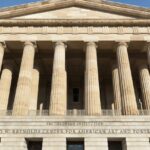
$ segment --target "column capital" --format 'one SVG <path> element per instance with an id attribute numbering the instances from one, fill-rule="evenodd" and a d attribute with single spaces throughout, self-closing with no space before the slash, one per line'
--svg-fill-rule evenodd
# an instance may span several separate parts
<path id="1" fill-rule="evenodd" d="M 150 41 L 148 41 L 144 44 L 143 51 L 146 52 L 150 50 Z"/>
<path id="2" fill-rule="evenodd" d="M 3 46 L 3 48 L 5 44 L 6 45 L 4 41 L 0 41 L 0 46 Z"/>
<path id="3" fill-rule="evenodd" d="M 146 41 L 145 44 L 146 46 L 150 46 L 150 41 Z"/>
<path id="4" fill-rule="evenodd" d="M 148 65 L 145 63 L 143 62 L 139 64 L 139 67 L 138 65 L 139 70 L 142 69 L 148 69 Z"/>
<path id="5" fill-rule="evenodd" d="M 128 45 L 129 41 L 115 41 L 115 43 L 113 47 L 113 51 L 116 52 L 117 48 L 120 46 L 126 46 L 124 47 L 128 48 Z"/>
<path id="6" fill-rule="evenodd" d="M 24 41 L 24 46 L 31 46 L 35 49 L 36 53 L 38 50 L 37 45 L 35 41 Z"/>
<path id="7" fill-rule="evenodd" d="M 83 51 L 85 52 L 86 51 L 88 46 L 95 46 L 93 47 L 98 48 L 98 44 L 97 46 L 96 42 L 92 41 L 89 41 L 85 42 L 85 43 L 83 47 Z"/>
<path id="8" fill-rule="evenodd" d="M 13 73 L 14 66 L 15 65 L 9 62 L 5 62 L 3 65 L 4 70 L 5 69 L 8 69 L 12 71 Z"/>
<path id="9" fill-rule="evenodd" d="M 33 42 L 29 41 L 25 41 L 24 44 L 25 45 L 30 45 L 34 46 Z"/>
<path id="10" fill-rule="evenodd" d="M 4 48 L 5 51 L 8 51 L 5 41 L 0 41 L 0 47 Z"/>
<path id="11" fill-rule="evenodd" d="M 113 59 L 112 58 L 112 62 L 111 66 L 112 70 L 118 67 L 117 61 Z"/>
<path id="12" fill-rule="evenodd" d="M 41 70 L 40 69 L 39 65 L 34 65 L 33 69 L 37 70 Z"/>
<path id="13" fill-rule="evenodd" d="M 85 45 L 90 46 L 95 46 L 97 48 L 98 47 L 96 43 L 97 42 L 91 41 L 85 43 L 87 44 Z"/>
<path id="14" fill-rule="evenodd" d="M 124 46 L 128 48 L 128 43 L 125 41 L 119 41 L 118 43 L 117 41 L 117 46 Z"/>
<path id="15" fill-rule="evenodd" d="M 56 41 L 55 43 L 55 47 L 58 46 L 64 46 L 66 50 L 67 46 L 65 43 L 66 42 L 60 41 Z"/>

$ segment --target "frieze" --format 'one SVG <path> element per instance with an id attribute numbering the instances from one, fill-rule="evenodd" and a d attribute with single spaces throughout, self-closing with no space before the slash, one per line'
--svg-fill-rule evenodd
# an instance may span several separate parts
<path id="1" fill-rule="evenodd" d="M 29 34 L 63 34 L 146 34 L 150 33 L 150 27 L 122 27 L 124 26 L 116 27 L 111 27 L 107 26 L 99 27 L 95 27 L 91 26 L 87 27 L 79 27 L 75 26 L 71 27 L 61 27 L 63 26 L 57 27 L 50 27 L 46 26 L 42 27 L 8 27 L 2 27 L 1 25 L 0 29 L 0 33 L 3 34 L 24 34 L 22 33 Z"/>

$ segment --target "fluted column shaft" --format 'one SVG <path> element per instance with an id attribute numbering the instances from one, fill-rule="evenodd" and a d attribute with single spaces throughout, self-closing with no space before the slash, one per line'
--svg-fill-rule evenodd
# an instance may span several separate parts
<path id="1" fill-rule="evenodd" d="M 54 59 L 53 64 L 52 82 L 51 90 L 50 103 L 50 109 L 49 111 L 50 115 L 64 115 L 66 114 L 67 106 L 67 82 L 66 77 L 65 60 L 65 51 L 66 47 L 64 43 L 62 42 L 57 42 L 55 45 Z"/>
<path id="2" fill-rule="evenodd" d="M 149 67 L 150 69 L 150 43 L 147 43 L 146 50 L 147 48 L 147 58 Z"/>
<path id="3" fill-rule="evenodd" d="M 39 73 L 38 69 L 33 69 L 32 74 L 32 84 L 31 95 L 31 99 L 30 103 L 29 110 L 31 110 L 35 112 L 36 112 L 37 108 L 38 97 L 39 83 Z"/>
<path id="4" fill-rule="evenodd" d="M 35 49 L 34 45 L 30 42 L 25 42 L 23 53 L 21 65 L 20 70 L 17 86 L 15 98 L 14 103 L 13 111 L 13 115 L 20 116 L 28 115 L 29 105 L 31 97 L 31 93 L 32 79 L 32 74 L 34 61 Z"/>
<path id="5" fill-rule="evenodd" d="M 0 113 L 1 115 L 6 113 L 7 109 L 8 103 L 10 92 L 11 83 L 12 79 L 12 72 L 10 68 L 9 67 L 5 67 L 2 72 L 0 83 Z"/>
<path id="6" fill-rule="evenodd" d="M 139 74 L 140 78 L 141 87 L 143 99 L 144 104 L 144 108 L 148 110 L 150 110 L 150 76 L 149 71 L 146 65 L 141 65 L 143 66 L 140 66 Z"/>
<path id="7" fill-rule="evenodd" d="M 112 78 L 113 88 L 114 102 L 114 109 L 117 110 L 121 110 L 121 99 L 120 88 L 119 79 L 118 68 L 116 64 L 113 64 L 112 69 Z"/>
<path id="8" fill-rule="evenodd" d="M 118 44 L 117 51 L 118 68 L 118 70 L 119 74 L 121 95 L 122 105 L 122 111 L 124 115 L 134 115 L 138 113 L 138 111 L 136 101 L 134 89 L 132 77 L 131 73 L 129 60 L 128 56 L 127 47 L 128 47 L 126 43 L 125 42 L 121 42 Z"/>
<path id="9" fill-rule="evenodd" d="M 99 85 L 98 70 L 97 57 L 96 44 L 93 42 L 88 42 L 86 48 L 86 58 L 85 79 L 85 109 L 88 115 L 96 115 L 101 114 L 101 110 L 100 93 Z"/>
<path id="10" fill-rule="evenodd" d="M 2 43 L 0 43 L 0 72 L 1 70 L 2 65 L 4 54 L 4 47 Z"/>

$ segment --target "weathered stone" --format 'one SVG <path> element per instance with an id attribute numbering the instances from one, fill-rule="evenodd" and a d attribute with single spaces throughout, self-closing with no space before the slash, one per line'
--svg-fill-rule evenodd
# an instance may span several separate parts
<path id="1" fill-rule="evenodd" d="M 146 65 L 149 63 L 150 51 L 142 51 L 142 47 L 150 40 L 150 10 L 146 8 L 141 8 L 115 3 L 105 0 L 49 0 L 36 3 L 13 7 L 0 10 L 0 50 L 0 71 L 2 66 L 0 85 L 0 108 L 5 109 L 8 104 L 8 109 L 13 109 L 13 116 L 10 112 L 5 116 L 0 116 L 0 150 L 29 150 L 28 141 L 35 143 L 31 149 L 39 150 L 36 141 L 42 141 L 42 150 L 66 150 L 68 141 L 83 142 L 84 150 L 106 150 L 111 149 L 108 141 L 119 141 L 122 146 L 121 150 L 150 150 L 150 145 L 149 141 L 150 133 L 150 116 L 142 108 L 138 114 L 136 102 L 146 105 L 144 109 L 148 109 L 149 101 L 149 68 L 144 68 L 140 70 L 141 86 L 139 84 L 138 72 L 137 65 L 141 60 L 145 62 L 147 52 L 148 61 Z M 112 69 L 112 59 L 116 59 L 113 50 L 113 46 L 116 41 L 130 41 L 130 45 L 127 53 L 127 47 L 126 43 L 119 43 L 117 51 L 117 58 L 118 62 L 117 67 Z M 35 57 L 35 66 L 39 66 L 39 70 L 33 70 L 33 66 L 35 50 L 32 43 L 26 43 L 23 54 L 22 60 L 20 56 L 22 50 L 21 47 L 22 41 L 36 41 L 38 50 Z M 7 61 L 14 65 L 11 89 L 5 90 L 10 86 L 11 72 L 7 75 L 6 67 L 2 65 Z M 111 105 L 114 99 L 114 104 L 113 108 L 117 110 L 121 108 L 124 115 L 113 113 Z M 97 49 L 94 42 L 89 42 L 86 46 L 86 52 L 83 51 L 84 43 L 88 41 L 97 41 Z M 74 88 L 80 89 L 77 93 L 78 101 L 75 100 Z M 67 41 L 68 49 L 65 53 L 65 43 L 56 41 Z M 39 113 L 32 115 L 28 113 L 31 109 L 34 113 L 37 109 Z M 131 69 L 129 63 L 128 52 L 131 54 Z M 53 52 L 52 45 L 56 42 L 53 61 Z M 4 50 L 4 42 L 7 48 L 3 60 Z M 19 70 L 18 65 L 22 61 L 20 71 L 19 78 L 18 75 Z M 141 102 L 141 90 L 144 96 Z M 7 98 L 9 93 L 9 101 L 2 98 Z M 135 87 L 136 91 L 134 93 L 133 83 Z M 123 104 L 119 105 L 122 100 Z M 119 148 L 114 149 L 119 150 Z"/>
<path id="2" fill-rule="evenodd" d="M 150 43 L 147 43 L 146 49 L 147 53 L 147 58 L 149 67 L 150 69 Z"/>
<path id="3" fill-rule="evenodd" d="M 1 70 L 2 65 L 4 54 L 4 46 L 1 42 L 0 45 L 0 72 Z"/>
<path id="4" fill-rule="evenodd" d="M 141 89 L 143 97 L 144 107 L 146 110 L 150 110 L 150 76 L 149 71 L 147 65 L 144 64 L 140 66 L 139 73 L 140 81 L 141 85 Z"/>
<path id="5" fill-rule="evenodd" d="M 0 115 L 6 115 L 8 104 L 9 97 L 11 84 L 12 76 L 12 72 L 11 68 L 7 66 L 8 67 L 4 66 L 6 67 L 2 70 L 2 73 L 0 83 Z"/>
<path id="6" fill-rule="evenodd" d="M 50 105 L 49 111 L 50 115 L 64 115 L 66 114 L 67 106 L 67 81 L 66 77 L 65 60 L 65 55 L 66 47 L 64 43 L 59 41 L 60 42 L 56 42 L 55 47 L 54 57 L 53 66 L 52 83 L 51 88 Z"/>
<path id="7" fill-rule="evenodd" d="M 136 101 L 134 89 L 132 77 L 131 72 L 129 60 L 128 56 L 127 47 L 127 43 L 123 42 L 118 43 L 117 52 L 118 68 L 119 76 L 120 82 L 119 80 L 120 85 L 121 95 L 122 107 L 122 111 L 124 115 L 134 115 L 138 114 L 138 111 Z"/>
<path id="8" fill-rule="evenodd" d="M 13 111 L 13 115 L 17 116 L 21 116 L 28 115 L 29 111 L 29 106 L 31 95 L 32 79 L 32 75 L 34 59 L 35 49 L 34 45 L 30 42 L 25 42 L 25 44 L 23 52 L 22 60 L 20 70 L 18 82 L 16 92 L 14 104 Z"/>
<path id="9" fill-rule="evenodd" d="M 96 44 L 93 42 L 88 42 L 86 48 L 86 61 L 85 78 L 85 108 L 87 115 L 100 115 L 101 113 L 101 109 L 100 94 L 99 83 L 98 72 L 97 55 L 96 48 Z"/>
<path id="10" fill-rule="evenodd" d="M 32 74 L 32 84 L 31 95 L 31 99 L 29 107 L 29 111 L 31 111 L 31 113 L 36 115 L 37 108 L 38 98 L 39 84 L 39 70 L 37 69 L 33 69 Z"/>
<path id="11" fill-rule="evenodd" d="M 120 86 L 119 79 L 118 68 L 116 64 L 113 64 L 112 69 L 112 79 L 113 87 L 114 99 L 114 103 L 113 101 L 114 105 L 114 109 L 120 111 L 121 111 L 121 101 Z"/>

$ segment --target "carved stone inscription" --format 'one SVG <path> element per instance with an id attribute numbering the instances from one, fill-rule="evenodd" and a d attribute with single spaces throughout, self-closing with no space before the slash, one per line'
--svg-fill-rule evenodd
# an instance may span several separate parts
<path id="1" fill-rule="evenodd" d="M 0 129 L 0 134 L 150 134 L 150 129 Z"/>
<path id="2" fill-rule="evenodd" d="M 5 129 L 4 128 L 0 129 L 0 134 L 30 134 L 28 135 L 35 134 L 74 134 L 113 134 L 150 134 L 150 128 L 142 128 L 142 126 L 138 128 L 130 127 L 132 128 L 118 127 L 120 128 L 114 127 L 113 127 L 111 122 L 92 121 L 50 121 L 44 123 L 46 124 L 39 129 L 36 129 L 36 127 L 32 127 L 32 128 L 26 126 L 24 129 L 24 127 L 22 128 L 18 126 L 18 128 L 14 128 L 14 129 L 9 126 L 9 128 Z M 109 124 L 111 124 L 110 128 L 109 125 Z"/>

